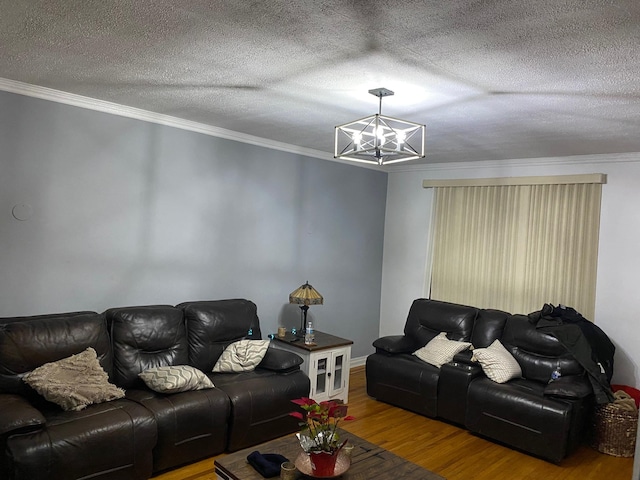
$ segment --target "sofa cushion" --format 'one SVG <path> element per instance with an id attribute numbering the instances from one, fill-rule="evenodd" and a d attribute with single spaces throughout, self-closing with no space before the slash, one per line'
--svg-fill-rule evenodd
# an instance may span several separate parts
<path id="1" fill-rule="evenodd" d="M 366 382 L 367 394 L 374 398 L 429 417 L 437 417 L 438 384 L 441 370 L 409 354 L 399 354 L 390 356 L 383 353 L 375 353 L 368 356 L 366 362 Z"/>
<path id="2" fill-rule="evenodd" d="M 216 455 L 224 451 L 228 437 L 230 409 L 230 400 L 226 393 L 217 388 L 181 392 L 169 395 L 146 389 L 142 390 L 134 389 L 127 390 L 127 398 L 138 403 L 148 410 L 155 419 L 159 438 L 153 449 L 153 471 L 157 472 Z"/>
<path id="3" fill-rule="evenodd" d="M 444 364 L 452 361 L 455 355 L 460 352 L 467 349 L 471 346 L 471 342 L 464 342 L 449 340 L 447 337 L 445 332 L 441 332 L 428 343 L 413 353 L 415 355 L 422 360 L 439 368 Z"/>
<path id="4" fill-rule="evenodd" d="M 92 347 L 97 353 L 101 365 L 110 376 L 112 371 L 112 353 L 104 315 L 93 312 L 73 312 L 69 313 L 45 315 L 29 317 L 0 318 L 0 392 L 24 395 L 30 398 L 38 396 L 21 380 L 25 374 L 46 363 L 57 361 Z"/>
<path id="5" fill-rule="evenodd" d="M 522 372 L 518 363 L 515 359 L 505 348 L 497 338 L 489 347 L 475 349 L 471 360 L 479 362 L 485 374 L 490 379 L 497 383 L 504 383 L 512 379 L 522 377 Z"/>
<path id="6" fill-rule="evenodd" d="M 204 373 L 197 369 L 188 365 L 180 365 L 178 366 L 167 366 L 150 368 L 139 374 L 139 376 L 149 388 L 157 392 L 166 393 L 173 393 L 211 388 L 215 387 L 211 381 Z"/>
<path id="7" fill-rule="evenodd" d="M 204 372 L 210 372 L 223 351 L 231 343 L 243 339 L 261 339 L 261 334 L 256 304 L 246 299 L 228 299 L 224 300 L 189 302 L 182 303 L 175 307 L 183 310 L 187 328 L 189 352 L 189 363 Z"/>
<path id="8" fill-rule="evenodd" d="M 217 388 L 224 392 L 231 403 L 227 451 L 233 451 L 249 447 L 299 430 L 298 420 L 290 415 L 292 408 L 291 399 L 310 395 L 310 378 L 300 369 L 283 375 L 267 369 L 258 368 L 251 372 L 231 373 L 212 373 L 211 377 Z"/>
<path id="9" fill-rule="evenodd" d="M 81 410 L 94 403 L 100 403 L 125 397 L 125 391 L 108 382 L 108 375 L 100 365 L 94 348 L 88 348 L 83 352 L 55 362 L 46 363 L 24 376 L 23 380 L 47 400 L 56 404 L 67 411 L 76 411 Z"/>
<path id="10" fill-rule="evenodd" d="M 460 341 L 470 341 L 473 326 L 478 310 L 472 307 L 440 301 L 427 299 L 415 299 L 410 309 L 403 333 L 415 341 L 416 346 L 424 345 L 441 332 L 446 332 L 449 339 Z"/>
<path id="11" fill-rule="evenodd" d="M 112 336 L 114 360 L 114 382 L 125 389 L 143 387 L 143 383 L 138 375 L 149 368 L 171 365 L 182 365 L 189 364 L 189 358 L 186 328 L 182 310 L 166 305 L 153 305 L 115 308 L 107 310 L 106 315 Z"/>
<path id="12" fill-rule="evenodd" d="M 465 426 L 471 431 L 557 463 L 566 456 L 572 444 L 571 436 L 577 435 L 579 444 L 584 441 L 582 422 L 575 417 L 582 411 L 586 421 L 589 409 L 583 411 L 580 400 L 570 400 L 551 397 L 544 395 L 545 384 L 525 379 L 517 379 L 501 384 L 496 383 L 487 378 L 476 378 L 469 386 L 467 397 L 467 410 L 465 418 Z"/>
<path id="13" fill-rule="evenodd" d="M 550 334 L 537 328 L 529 321 L 527 316 L 521 315 L 514 315 L 507 320 L 502 341 L 505 347 L 509 350 L 519 363 L 525 378 L 538 381 L 546 384 L 549 380 L 554 369 L 560 367 L 564 376 L 575 375 L 580 375 L 585 371 L 580 364 L 562 344 L 559 340 Z M 579 334 L 579 329 L 576 325 L 576 333 Z"/>
<path id="14" fill-rule="evenodd" d="M 241 340 L 231 344 L 225 349 L 213 368 L 213 372 L 220 373 L 236 373 L 250 371 L 254 370 L 264 357 L 269 346 L 270 340 Z"/>
<path id="15" fill-rule="evenodd" d="M 15 475 L 0 478 L 15 478 L 34 480 L 89 479 L 96 480 L 119 479 L 138 480 L 150 478 L 152 474 L 152 449 L 157 440 L 157 428 L 153 413 L 142 406 L 126 399 L 118 399 L 113 401 L 92 405 L 81 411 L 65 411 L 56 407 L 46 411 L 46 427 L 18 435 L 12 435 L 7 439 L 6 454 L 11 461 Z"/>
<path id="16" fill-rule="evenodd" d="M 478 315 L 474 324 L 471 339 L 474 348 L 486 348 L 496 339 L 501 338 L 504 330 L 507 319 L 512 315 L 503 311 L 492 309 L 480 309 Z"/>

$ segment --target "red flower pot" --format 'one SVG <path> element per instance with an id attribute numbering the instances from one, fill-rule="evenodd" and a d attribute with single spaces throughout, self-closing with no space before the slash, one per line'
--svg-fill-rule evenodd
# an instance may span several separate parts
<path id="1" fill-rule="evenodd" d="M 338 451 L 330 453 L 326 452 L 309 452 L 313 476 L 319 478 L 333 476 L 338 455 Z"/>

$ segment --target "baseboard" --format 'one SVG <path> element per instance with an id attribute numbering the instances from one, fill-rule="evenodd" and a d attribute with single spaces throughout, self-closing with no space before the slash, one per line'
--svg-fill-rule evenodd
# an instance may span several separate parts
<path id="1" fill-rule="evenodd" d="M 351 358 L 350 364 L 350 368 L 358 367 L 363 366 L 365 365 L 367 356 L 365 356 L 361 357 Z"/>

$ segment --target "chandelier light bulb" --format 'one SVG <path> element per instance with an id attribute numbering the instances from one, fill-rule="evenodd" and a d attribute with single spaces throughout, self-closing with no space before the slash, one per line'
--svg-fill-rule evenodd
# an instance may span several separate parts
<path id="1" fill-rule="evenodd" d="M 405 131 L 399 131 L 397 132 L 396 133 L 396 151 L 398 151 L 399 152 L 403 150 L 403 145 L 405 141 L 406 137 L 406 135 Z"/>

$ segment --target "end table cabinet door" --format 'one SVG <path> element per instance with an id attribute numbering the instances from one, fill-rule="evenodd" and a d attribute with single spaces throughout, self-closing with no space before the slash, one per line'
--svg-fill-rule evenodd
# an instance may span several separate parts
<path id="1" fill-rule="evenodd" d="M 321 401 L 333 399 L 340 399 L 348 403 L 349 373 L 350 347 L 341 348 L 315 352 L 311 354 L 309 369 L 308 374 L 311 380 L 311 397 L 317 401 Z"/>

